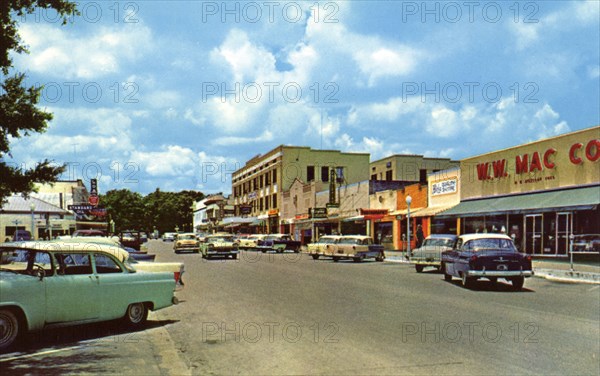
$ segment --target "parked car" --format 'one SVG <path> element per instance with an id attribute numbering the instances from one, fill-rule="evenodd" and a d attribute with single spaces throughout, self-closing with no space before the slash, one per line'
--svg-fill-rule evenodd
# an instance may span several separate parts
<path id="1" fill-rule="evenodd" d="M 121 244 L 118 239 L 102 237 L 79 237 L 52 241 L 72 244 L 75 243 L 74 247 L 84 247 L 87 249 L 94 249 L 94 244 L 97 244 L 110 246 L 114 256 L 118 258 L 121 262 L 133 265 L 136 270 L 147 272 L 170 272 L 178 286 L 184 286 L 182 278 L 185 271 L 185 267 L 183 263 L 179 262 L 138 262 L 141 261 L 149 261 L 150 258 L 154 259 L 155 255 L 148 255 L 146 250 L 142 251 L 138 251 L 134 254 L 131 248 L 129 250 Z"/>
<path id="2" fill-rule="evenodd" d="M 107 235 L 104 231 L 98 230 L 88 229 L 86 230 L 77 230 L 73 232 L 72 237 L 90 237 L 88 236 L 99 237 L 97 236 L 103 237 Z"/>
<path id="3" fill-rule="evenodd" d="M 132 230 L 128 230 L 126 231 L 122 231 L 119 235 L 119 239 L 122 245 L 128 247 L 135 248 L 133 249 L 139 250 L 142 243 L 142 234 L 140 231 Z"/>
<path id="4" fill-rule="evenodd" d="M 499 277 L 511 282 L 514 290 L 520 290 L 524 283 L 524 279 L 533 275 L 531 256 L 519 253 L 510 237 L 503 234 L 484 233 L 482 234 L 468 234 L 459 236 L 454 249 L 442 252 L 442 269 L 446 281 L 451 281 L 454 276 L 460 278 L 464 287 L 469 288 L 473 287 L 479 278 L 486 278 L 495 284 Z"/>
<path id="5" fill-rule="evenodd" d="M 337 243 L 342 236 L 340 235 L 322 235 L 317 241 L 313 243 L 309 243 L 307 246 L 308 253 L 316 260 L 320 258 L 321 256 L 332 257 L 334 253 L 334 249 L 333 245 Z"/>
<path id="6" fill-rule="evenodd" d="M 299 253 L 301 248 L 301 241 L 295 241 L 290 235 L 286 234 L 270 234 L 265 237 L 257 241 L 257 246 L 256 248 L 260 250 L 264 253 L 270 250 L 275 251 L 278 253 L 282 253 L 286 250 L 290 250 L 296 253 Z"/>
<path id="7" fill-rule="evenodd" d="M 230 234 L 215 234 L 207 236 L 204 242 L 200 243 L 200 250 L 202 253 L 202 257 L 208 259 L 215 256 L 226 257 L 230 257 L 236 260 L 239 253 L 239 243 L 236 241 L 234 236 Z"/>
<path id="8" fill-rule="evenodd" d="M 593 252 L 600 253 L 600 234 L 581 234 L 579 235 L 574 235 L 573 240 L 573 252 Z"/>
<path id="9" fill-rule="evenodd" d="M 174 241 L 177 234 L 174 232 L 165 232 L 162 237 L 162 240 L 165 241 Z"/>
<path id="10" fill-rule="evenodd" d="M 334 262 L 336 262 L 342 259 L 351 259 L 356 262 L 360 262 L 368 258 L 373 258 L 377 261 L 384 261 L 385 257 L 383 245 L 374 244 L 373 240 L 370 236 L 354 235 L 343 235 L 334 246 L 332 258 Z"/>
<path id="11" fill-rule="evenodd" d="M 175 282 L 171 273 L 155 273 L 141 272 L 114 256 L 114 250 L 121 251 L 118 247 L 96 243 L 94 247 L 74 246 L 74 242 L 24 242 L 20 243 L 7 243 L 0 245 L 0 321 L 0 351 L 9 348 L 22 333 L 40 330 L 50 327 L 111 320 L 121 318 L 131 326 L 138 327 L 146 321 L 149 310 L 157 310 L 168 307 L 179 302 L 175 296 Z"/>
<path id="12" fill-rule="evenodd" d="M 253 234 L 244 239 L 240 239 L 239 242 L 239 248 L 242 249 L 256 249 L 258 245 L 258 241 L 263 239 L 268 235 L 266 234 Z"/>
<path id="13" fill-rule="evenodd" d="M 417 272 L 421 273 L 426 266 L 431 266 L 436 267 L 439 271 L 441 268 L 441 256 L 442 252 L 453 249 L 459 236 L 450 234 L 434 234 L 427 237 L 420 248 L 415 249 L 410 257 L 410 262 L 414 265 Z"/>
<path id="14" fill-rule="evenodd" d="M 195 233 L 181 233 L 176 236 L 173 246 L 173 249 L 176 254 L 185 251 L 190 251 L 194 253 L 199 253 L 199 242 L 196 237 Z"/>

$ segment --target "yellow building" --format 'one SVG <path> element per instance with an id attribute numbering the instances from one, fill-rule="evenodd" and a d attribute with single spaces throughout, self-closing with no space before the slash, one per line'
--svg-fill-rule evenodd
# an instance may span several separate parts
<path id="1" fill-rule="evenodd" d="M 289 191 L 296 180 L 306 183 L 319 182 L 326 184 L 330 183 L 333 175 L 337 185 L 346 185 L 368 180 L 369 154 L 361 153 L 345 153 L 333 150 L 315 150 L 308 147 L 286 146 L 282 145 L 262 155 L 257 156 L 249 160 L 244 166 L 233 173 L 232 178 L 232 190 L 233 202 L 240 214 L 257 217 L 265 222 L 264 228 L 266 232 L 278 232 L 285 229 L 280 228 L 283 193 Z"/>
<path id="2" fill-rule="evenodd" d="M 589 234 L 600 234 L 600 128 L 599 126 L 461 160 L 460 195 L 461 201 L 459 205 L 441 213 L 439 217 L 456 219 L 459 233 L 485 232 L 505 232 L 514 238 L 517 245 L 527 253 L 539 255 L 556 256 L 566 255 L 570 245 L 569 240 L 572 235 Z"/>

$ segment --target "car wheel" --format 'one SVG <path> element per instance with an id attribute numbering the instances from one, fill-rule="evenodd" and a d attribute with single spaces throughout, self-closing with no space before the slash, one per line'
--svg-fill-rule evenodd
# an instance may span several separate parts
<path id="1" fill-rule="evenodd" d="M 124 319 L 127 324 L 133 326 L 139 326 L 145 323 L 147 319 L 148 313 L 148 307 L 143 303 L 133 303 L 128 306 Z"/>
<path id="2" fill-rule="evenodd" d="M 383 255 L 379 255 L 381 256 L 376 257 L 376 261 L 379 262 L 383 262 L 385 258 Z"/>
<path id="3" fill-rule="evenodd" d="M 236 260 L 237 258 L 237 254 L 233 254 L 232 257 L 232 259 Z"/>
<path id="4" fill-rule="evenodd" d="M 0 310 L 0 350 L 3 350 L 11 346 L 16 340 L 19 334 L 19 322 L 17 317 L 12 311 L 8 310 Z"/>
<path id="5" fill-rule="evenodd" d="M 475 279 L 472 277 L 468 277 L 466 273 L 462 273 L 461 276 L 462 286 L 469 289 L 473 287 L 475 283 Z"/>
<path id="6" fill-rule="evenodd" d="M 515 277 L 511 279 L 513 290 L 518 291 L 520 291 L 522 288 L 524 284 L 524 277 Z"/>
<path id="7" fill-rule="evenodd" d="M 319 259 L 319 255 L 318 254 L 314 254 L 312 255 L 311 255 L 314 260 L 318 260 Z"/>
<path id="8" fill-rule="evenodd" d="M 422 273 L 424 268 L 423 265 L 417 265 L 419 264 L 415 265 L 416 272 L 418 273 Z"/>
<path id="9" fill-rule="evenodd" d="M 339 262 L 340 258 L 338 257 L 333 257 L 333 261 L 335 262 Z"/>

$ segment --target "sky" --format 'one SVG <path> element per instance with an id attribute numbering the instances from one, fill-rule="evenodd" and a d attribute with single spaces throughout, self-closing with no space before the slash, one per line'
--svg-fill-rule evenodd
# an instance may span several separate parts
<path id="1" fill-rule="evenodd" d="M 252 158 L 283 144 L 370 154 L 373 161 L 396 153 L 460 159 L 590 127 L 600 124 L 600 1 L 427 1 L 155 1 L 79 1 L 80 14 L 63 25 L 52 10 L 40 10 L 19 19 L 19 33 L 31 53 L 13 56 L 16 69 L 27 74 L 27 84 L 43 87 L 40 106 L 55 115 L 46 132 L 11 140 L 12 164 L 28 168 L 45 159 L 68 166 L 61 180 L 98 179 L 99 194 L 122 187 L 145 195 L 158 188 L 164 191 L 199 190 L 206 194 L 231 191 L 231 174 Z"/>

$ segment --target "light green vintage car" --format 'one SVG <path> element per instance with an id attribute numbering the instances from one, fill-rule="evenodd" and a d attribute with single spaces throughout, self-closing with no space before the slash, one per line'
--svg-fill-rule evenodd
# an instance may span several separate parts
<path id="1" fill-rule="evenodd" d="M 103 244 L 63 242 L 25 242 L 7 243 L 0 245 L 0 351 L 7 349 L 15 342 L 21 333 L 40 330 L 48 327 L 104 321 L 122 318 L 124 322 L 135 327 L 142 325 L 147 319 L 148 311 L 161 309 L 178 303 L 175 293 L 176 283 L 172 272 L 140 272 L 122 258 L 122 248 Z"/>

